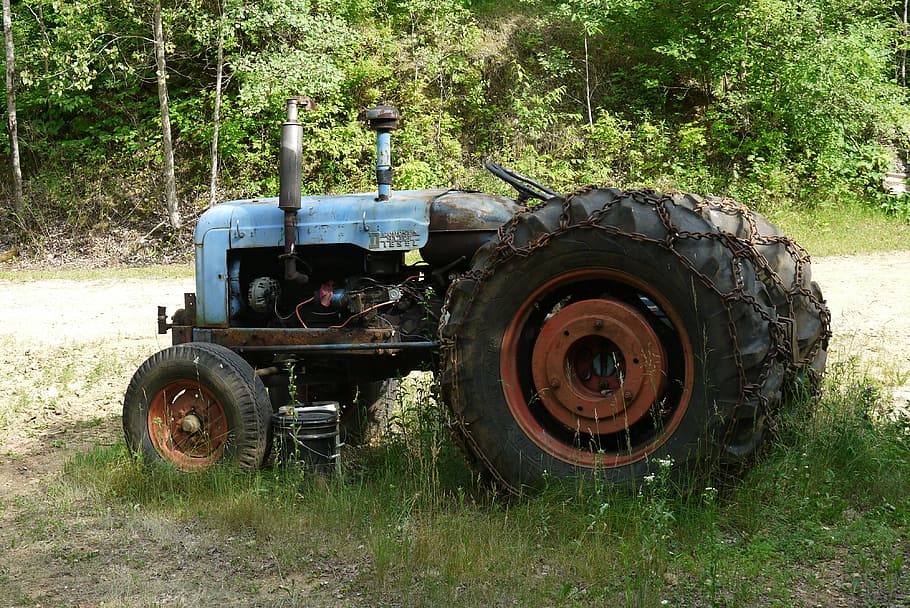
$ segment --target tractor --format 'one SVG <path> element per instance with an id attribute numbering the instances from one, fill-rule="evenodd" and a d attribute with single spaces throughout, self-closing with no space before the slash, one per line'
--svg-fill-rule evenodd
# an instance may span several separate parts
<path id="1" fill-rule="evenodd" d="M 398 109 L 384 104 L 365 111 L 365 119 L 376 134 L 376 192 L 302 197 L 302 127 L 298 115 L 312 103 L 303 97 L 289 99 L 281 134 L 279 197 L 228 201 L 203 213 L 195 229 L 195 289 L 171 317 L 159 306 L 158 333 L 171 332 L 173 345 L 151 356 L 135 372 L 124 397 L 123 422 L 127 447 L 147 461 L 164 460 L 184 471 L 205 470 L 220 462 L 255 469 L 270 461 L 275 413 L 297 404 L 338 403 L 342 442 L 365 442 L 372 412 L 389 383 L 415 370 L 433 371 L 449 425 L 471 466 L 498 488 L 513 492 L 541 486 L 548 479 L 596 477 L 619 486 L 635 485 L 665 465 L 678 477 L 720 466 L 748 464 L 773 432 L 794 392 L 815 392 L 825 365 L 830 315 L 811 273 L 809 254 L 763 217 L 730 199 L 588 186 L 563 194 L 492 161 L 485 167 L 516 190 L 515 198 L 458 189 L 393 191 L 390 138 L 400 121 Z"/>

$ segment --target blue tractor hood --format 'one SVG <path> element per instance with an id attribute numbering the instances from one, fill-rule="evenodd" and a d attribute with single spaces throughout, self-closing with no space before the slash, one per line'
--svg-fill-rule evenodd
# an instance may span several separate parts
<path id="1" fill-rule="evenodd" d="M 367 250 L 391 250 L 406 251 L 419 248 L 426 244 L 429 232 L 430 208 L 433 201 L 449 192 L 443 189 L 395 192 L 389 200 L 377 201 L 375 192 L 339 195 L 302 196 L 297 218 L 297 242 L 300 246 L 332 244 L 352 244 Z M 227 248 L 284 247 L 284 213 L 278 206 L 278 197 L 270 198 L 235 200 L 222 203 L 204 213 L 198 221 L 195 234 L 197 254 L 208 238 L 216 236 L 210 232 L 228 231 Z M 223 236 L 216 240 L 225 244 Z"/>

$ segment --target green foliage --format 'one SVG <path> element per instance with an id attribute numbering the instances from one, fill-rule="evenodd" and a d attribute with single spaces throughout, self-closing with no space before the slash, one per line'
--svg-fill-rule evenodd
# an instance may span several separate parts
<path id="1" fill-rule="evenodd" d="M 320 107 L 303 117 L 305 192 L 371 190 L 372 136 L 358 119 L 362 110 L 381 101 L 399 105 L 404 119 L 393 143 L 400 187 L 497 185 L 481 174 L 482 159 L 493 158 L 564 190 L 588 182 L 687 189 L 735 196 L 764 209 L 830 207 L 858 201 L 908 220 L 908 199 L 884 196 L 880 177 L 910 145 L 910 122 L 905 89 L 894 80 L 896 53 L 904 42 L 890 2 L 879 0 L 812 0 L 796 3 L 779 0 L 664 2 L 653 0 L 522 0 L 505 4 L 462 0 L 270 0 L 251 5 L 236 1 L 164 3 L 169 90 L 182 205 L 202 205 L 201 184 L 208 184 L 217 40 L 224 39 L 225 74 L 219 136 L 220 188 L 227 197 L 276 193 L 277 135 L 285 97 L 308 93 Z M 131 177 L 158 171 L 160 131 L 148 5 L 122 2 L 33 0 L 13 6 L 13 23 L 18 52 L 18 105 L 23 164 L 34 217 L 72 216 L 66 205 L 76 206 L 88 225 L 111 213 L 88 193 L 112 183 L 137 181 L 141 200 L 158 200 L 158 180 Z M 66 188 L 58 176 L 84 164 L 99 167 L 86 188 Z M 141 215 L 120 211 L 116 215 L 154 222 L 163 210 L 145 203 Z"/>

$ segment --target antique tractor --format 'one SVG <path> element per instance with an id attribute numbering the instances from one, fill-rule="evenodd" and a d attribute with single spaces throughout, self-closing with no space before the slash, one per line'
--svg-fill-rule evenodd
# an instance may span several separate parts
<path id="1" fill-rule="evenodd" d="M 679 475 L 711 463 L 745 463 L 771 432 L 792 389 L 812 391 L 824 367 L 830 318 L 817 285 L 811 281 L 809 255 L 761 216 L 728 199 L 586 187 L 564 195 L 492 162 L 486 167 L 517 190 L 517 198 L 450 189 L 393 192 L 390 137 L 400 121 L 396 108 L 382 105 L 365 112 L 370 127 L 377 132 L 377 193 L 301 197 L 301 125 L 296 118 L 309 99 L 289 99 L 282 137 L 279 198 L 227 201 L 204 213 L 196 229 L 196 288 L 170 322 L 159 308 L 159 332 L 172 331 L 173 345 L 150 357 L 136 372 L 125 395 L 123 421 L 128 448 L 150 460 L 163 459 L 186 471 L 202 470 L 220 461 L 259 468 L 270 456 L 272 413 L 290 402 L 334 401 L 341 404 L 340 420 L 347 443 L 361 441 L 370 410 L 385 382 L 419 369 L 434 369 L 453 433 L 473 466 L 498 486 L 516 491 L 547 478 L 601 476 L 612 483 L 631 484 L 652 473 L 660 460 Z"/>

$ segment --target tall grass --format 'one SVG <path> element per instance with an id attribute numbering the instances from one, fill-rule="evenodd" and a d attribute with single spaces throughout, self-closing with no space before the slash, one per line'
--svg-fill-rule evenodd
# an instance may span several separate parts
<path id="1" fill-rule="evenodd" d="M 345 452 L 345 470 L 342 476 L 327 476 L 292 466 L 245 473 L 220 467 L 203 474 L 185 475 L 164 466 L 143 465 L 127 457 L 122 445 L 97 449 L 75 458 L 65 469 L 65 483 L 89 487 L 120 510 L 140 509 L 178 519 L 197 519 L 229 536 L 244 533 L 256 539 L 284 573 L 331 566 L 354 573 L 345 585 L 368 605 L 530 605 L 691 606 L 809 605 L 824 590 L 826 601 L 892 606 L 908 601 L 905 559 L 910 551 L 910 503 L 910 445 L 906 425 L 879 415 L 884 393 L 851 362 L 832 365 L 825 394 L 812 417 L 797 416 L 783 421 L 773 446 L 743 481 L 726 490 L 711 489 L 681 497 L 662 472 L 633 495 L 599 484 L 553 484 L 539 494 L 510 501 L 488 491 L 464 465 L 436 405 L 429 379 L 405 389 L 389 431 L 375 445 Z"/>

